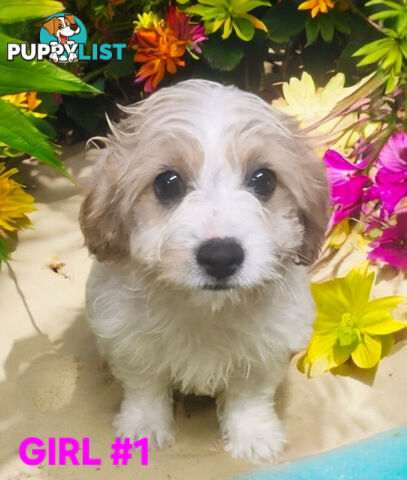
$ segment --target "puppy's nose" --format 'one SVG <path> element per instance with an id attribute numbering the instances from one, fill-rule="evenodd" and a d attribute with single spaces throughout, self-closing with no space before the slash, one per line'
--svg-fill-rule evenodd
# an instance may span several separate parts
<path id="1" fill-rule="evenodd" d="M 225 279 L 230 276 L 239 268 L 243 261 L 244 257 L 244 252 L 240 244 L 234 238 L 213 238 L 203 243 L 199 248 L 197 252 L 197 261 L 205 270 L 209 275 L 219 280 Z"/>
<path id="2" fill-rule="evenodd" d="M 80 27 L 76 24 L 71 24 L 70 26 L 73 31 L 75 31 Z"/>

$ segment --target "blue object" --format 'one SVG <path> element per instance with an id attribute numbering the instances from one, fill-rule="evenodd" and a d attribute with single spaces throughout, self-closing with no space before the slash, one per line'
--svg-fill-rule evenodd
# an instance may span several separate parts
<path id="1" fill-rule="evenodd" d="M 240 478 L 240 480 L 407 480 L 407 425 L 399 428 L 382 433 L 363 441 L 287 464 L 277 465 L 260 470 Z"/>

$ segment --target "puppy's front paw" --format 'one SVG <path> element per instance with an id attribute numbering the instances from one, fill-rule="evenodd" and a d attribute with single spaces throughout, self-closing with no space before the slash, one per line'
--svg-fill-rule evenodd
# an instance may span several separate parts
<path id="1" fill-rule="evenodd" d="M 115 430 L 116 436 L 124 438 L 127 437 L 134 441 L 144 437 L 148 437 L 148 446 L 150 451 L 160 449 L 173 443 L 174 441 L 174 434 L 172 422 L 166 419 L 154 417 L 149 415 L 140 415 L 140 412 L 134 411 L 123 411 L 115 417 L 113 424 Z"/>
<path id="2" fill-rule="evenodd" d="M 252 463 L 271 462 L 275 461 L 282 452 L 286 441 L 284 432 L 281 423 L 277 419 L 261 422 L 257 420 L 251 422 L 247 419 L 241 423 L 235 421 L 233 424 L 229 424 L 227 428 L 224 432 L 225 448 L 233 457 L 245 460 Z"/>

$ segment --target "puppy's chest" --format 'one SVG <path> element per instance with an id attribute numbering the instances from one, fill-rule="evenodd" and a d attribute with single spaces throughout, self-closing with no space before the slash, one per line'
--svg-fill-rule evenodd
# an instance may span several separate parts
<path id="1" fill-rule="evenodd" d="M 243 329 L 222 324 L 212 323 L 208 325 L 202 325 L 174 326 L 158 333 L 145 332 L 139 336 L 137 343 L 140 347 L 138 351 L 138 357 L 142 364 L 149 358 L 152 373 L 161 372 L 168 375 L 173 385 L 185 393 L 192 392 L 202 394 L 212 394 L 224 388 L 231 376 L 246 376 L 250 370 L 252 363 L 264 362 L 270 357 L 272 351 L 269 333 L 265 331 L 249 333 Z"/>

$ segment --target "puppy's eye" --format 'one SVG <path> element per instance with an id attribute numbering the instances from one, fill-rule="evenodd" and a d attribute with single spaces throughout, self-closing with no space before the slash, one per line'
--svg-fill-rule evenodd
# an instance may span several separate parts
<path id="1" fill-rule="evenodd" d="M 185 185 L 181 177 L 177 172 L 171 171 L 167 171 L 157 176 L 154 182 L 154 190 L 157 197 L 161 202 L 169 202 L 177 200 L 183 197 L 185 193 Z"/>
<path id="2" fill-rule="evenodd" d="M 59 28 L 63 28 L 63 25 L 60 23 L 58 26 Z"/>
<path id="3" fill-rule="evenodd" d="M 247 186 L 254 194 L 264 200 L 268 199 L 272 194 L 276 186 L 276 177 L 275 172 L 271 170 L 266 168 L 262 168 L 253 172 L 248 181 Z"/>

